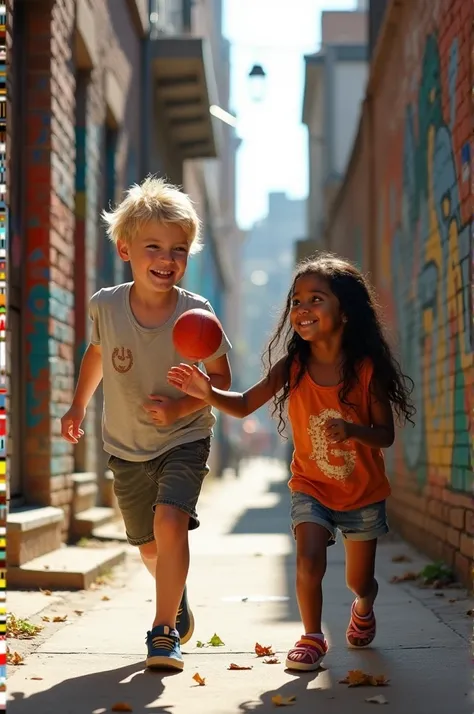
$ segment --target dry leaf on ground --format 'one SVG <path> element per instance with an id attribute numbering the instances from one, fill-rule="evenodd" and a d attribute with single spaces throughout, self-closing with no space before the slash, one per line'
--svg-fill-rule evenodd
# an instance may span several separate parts
<path id="1" fill-rule="evenodd" d="M 103 601 L 110 601 L 110 597 L 106 595 L 105 595 L 100 599 Z"/>
<path id="2" fill-rule="evenodd" d="M 35 676 L 29 678 L 32 680 L 43 680 L 43 677 Z"/>
<path id="3" fill-rule="evenodd" d="M 40 592 L 46 596 L 52 596 L 52 591 L 48 590 L 44 590 L 40 588 Z"/>
<path id="4" fill-rule="evenodd" d="M 20 655 L 17 651 L 12 652 L 8 650 L 7 653 L 7 663 L 11 665 L 15 665 L 16 666 L 24 663 L 24 657 Z"/>
<path id="5" fill-rule="evenodd" d="M 243 666 L 233 663 L 231 663 L 228 668 L 228 670 L 251 670 L 252 668 L 252 666 Z"/>
<path id="6" fill-rule="evenodd" d="M 68 616 L 67 615 L 59 616 L 55 616 L 53 619 L 53 623 L 65 622 L 66 621 Z"/>
<path id="7" fill-rule="evenodd" d="M 42 616 L 42 621 L 47 622 L 51 622 L 50 617 L 46 616 Z"/>
<path id="8" fill-rule="evenodd" d="M 199 673 L 195 673 L 193 677 L 193 680 L 196 681 L 199 686 L 205 686 L 206 681 L 204 677 L 203 679 Z"/>
<path id="9" fill-rule="evenodd" d="M 376 695 L 376 696 L 368 698 L 365 701 L 369 703 L 380 704 L 388 704 L 388 700 L 382 695 Z"/>
<path id="10" fill-rule="evenodd" d="M 83 615 L 84 614 L 84 610 L 74 610 L 74 613 L 79 616 Z"/>
<path id="11" fill-rule="evenodd" d="M 361 670 L 350 670 L 344 679 L 339 680 L 339 683 L 346 684 L 350 687 L 365 686 L 388 686 L 389 680 L 383 675 L 376 675 L 376 676 L 366 673 Z"/>
<path id="12" fill-rule="evenodd" d="M 396 563 L 411 562 L 412 562 L 412 559 L 408 556 L 404 554 L 400 554 L 392 557 L 392 562 Z"/>
<path id="13" fill-rule="evenodd" d="M 392 584 L 411 581 L 416 581 L 419 577 L 417 573 L 409 571 L 401 575 L 396 575 L 391 578 L 390 581 Z"/>
<path id="14" fill-rule="evenodd" d="M 289 706 L 294 704 L 296 700 L 296 696 L 284 697 L 281 695 L 276 695 L 271 698 L 272 703 L 276 706 Z"/>
<path id="15" fill-rule="evenodd" d="M 261 645 L 257 642 L 255 645 L 255 652 L 258 657 L 272 656 L 274 653 L 271 645 L 269 646 L 263 646 Z"/>
<path id="16" fill-rule="evenodd" d="M 280 664 L 280 660 L 275 656 L 263 660 L 263 663 L 266 664 Z"/>
<path id="17" fill-rule="evenodd" d="M 114 712 L 133 712 L 133 707 L 132 709 L 131 705 L 125 702 L 117 702 L 111 707 L 111 711 Z"/>

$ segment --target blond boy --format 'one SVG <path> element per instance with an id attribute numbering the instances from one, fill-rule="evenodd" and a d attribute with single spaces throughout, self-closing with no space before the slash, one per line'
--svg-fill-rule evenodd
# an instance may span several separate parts
<path id="1" fill-rule="evenodd" d="M 134 185 L 115 209 L 102 214 L 121 260 L 130 263 L 133 281 L 100 290 L 90 299 L 91 339 L 83 358 L 72 406 L 61 420 L 62 437 L 75 444 L 85 432 L 80 428 L 90 400 L 102 379 L 104 396 L 103 427 L 104 450 L 110 455 L 109 466 L 114 474 L 114 487 L 130 544 L 138 546 L 144 564 L 156 580 L 156 611 L 151 630 L 147 634 L 147 667 L 184 668 L 180 644 L 191 639 L 194 623 L 187 601 L 185 584 L 189 565 L 188 530 L 199 527 L 196 507 L 203 480 L 208 471 L 207 462 L 214 418 L 209 407 L 202 401 L 184 395 L 167 383 L 166 375 L 171 366 L 183 359 L 175 353 L 171 336 L 173 324 L 179 315 L 192 308 L 213 309 L 205 299 L 178 286 L 186 271 L 188 256 L 200 249 L 199 220 L 188 196 L 163 180 L 149 177 L 140 185 Z M 229 389 L 231 377 L 227 355 L 231 344 L 224 335 L 220 348 L 205 364 L 212 383 L 216 388 Z"/>

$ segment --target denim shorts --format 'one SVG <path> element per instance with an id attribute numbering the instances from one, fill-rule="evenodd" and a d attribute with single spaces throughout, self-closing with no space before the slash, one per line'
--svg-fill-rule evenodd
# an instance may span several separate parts
<path id="1" fill-rule="evenodd" d="M 210 437 L 170 448 L 170 450 L 151 460 L 143 462 L 130 462 L 111 455 L 108 464 L 114 476 L 114 490 L 125 525 L 128 542 L 136 546 L 143 545 L 154 540 L 153 524 L 155 507 L 161 504 L 173 506 L 189 515 L 189 529 L 196 529 L 199 525 L 196 507 L 203 481 L 209 470 L 207 464 L 210 448 Z"/>
<path id="2" fill-rule="evenodd" d="M 291 523 L 293 535 L 297 526 L 303 523 L 316 523 L 327 529 L 329 534 L 328 545 L 333 545 L 336 541 L 337 529 L 341 532 L 343 537 L 349 540 L 367 541 L 375 539 L 389 532 L 386 514 L 386 504 L 385 500 L 350 511 L 337 511 L 326 507 L 313 497 L 301 492 L 291 492 Z"/>

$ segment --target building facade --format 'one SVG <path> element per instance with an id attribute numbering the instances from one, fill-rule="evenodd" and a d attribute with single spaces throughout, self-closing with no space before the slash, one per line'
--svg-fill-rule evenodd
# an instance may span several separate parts
<path id="1" fill-rule="evenodd" d="M 469 587 L 472 583 L 474 520 L 472 457 L 472 244 L 472 51 L 473 4 L 458 0 L 388 1 L 382 18 L 379 1 L 374 3 L 380 31 L 373 49 L 369 80 L 358 131 L 345 177 L 328 222 L 327 247 L 359 263 L 370 274 L 376 286 L 394 346 L 400 358 L 403 370 L 414 380 L 415 426 L 402 429 L 386 459 L 393 492 L 389 504 L 390 520 L 398 531 L 434 559 L 446 562 Z"/>
<path id="2" fill-rule="evenodd" d="M 305 80 L 303 110 L 303 122 L 308 128 L 309 182 L 309 196 L 307 204 L 307 228 L 306 235 L 308 239 L 322 245 L 324 230 L 331 204 L 344 175 L 358 123 L 361 101 L 364 95 L 367 73 L 367 14 L 362 8 L 354 11 L 324 11 L 321 15 L 321 50 L 305 57 Z"/>
<path id="3" fill-rule="evenodd" d="M 211 46 L 219 40 L 220 25 L 213 29 L 200 25 L 189 0 L 38 0 L 16 0 L 8 6 L 12 48 L 7 63 L 12 134 L 6 140 L 11 162 L 8 180 L 8 274 L 7 278 L 9 407 L 8 412 L 9 561 L 12 568 L 11 584 L 23 576 L 20 566 L 72 536 L 88 535 L 93 528 L 113 516 L 114 500 L 101 442 L 101 393 L 97 394 L 87 412 L 84 437 L 76 449 L 61 439 L 59 419 L 70 405 L 82 355 L 89 339 L 88 298 L 98 289 L 130 278 L 100 225 L 100 211 L 121 198 L 123 191 L 149 173 L 163 175 L 191 193 L 201 215 L 206 246 L 202 256 L 202 279 L 191 287 L 202 293 L 205 286 L 218 312 L 224 314 L 226 282 L 220 260 L 224 238 L 212 208 L 219 204 L 218 183 L 205 178 L 218 170 L 219 130 L 209 113 L 210 104 L 218 102 Z"/>

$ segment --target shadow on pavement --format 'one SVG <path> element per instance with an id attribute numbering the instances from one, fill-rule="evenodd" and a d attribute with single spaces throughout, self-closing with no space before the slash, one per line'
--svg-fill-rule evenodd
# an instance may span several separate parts
<path id="1" fill-rule="evenodd" d="M 172 706 L 151 705 L 164 693 L 164 678 L 180 674 L 173 672 L 152 672 L 144 669 L 144 663 L 142 661 L 119 668 L 67 679 L 45 691 L 25 697 L 22 692 L 9 691 L 9 698 L 7 704 L 9 714 L 50 714 L 57 712 L 68 714 L 76 712 L 79 701 L 83 714 L 91 714 L 96 711 L 109 712 L 114 704 L 119 702 L 130 703 L 136 712 L 146 711 L 151 714 L 171 714 Z"/>
<path id="2" fill-rule="evenodd" d="M 291 552 L 281 556 L 285 575 L 287 600 L 286 605 L 282 605 L 278 621 L 300 622 L 300 616 L 296 600 L 295 591 L 296 567 L 296 549 L 290 526 L 290 492 L 288 487 L 289 471 L 285 465 L 284 477 L 270 482 L 266 493 L 276 495 L 276 502 L 267 507 L 248 508 L 236 522 L 230 532 L 231 534 L 282 535 L 287 536 Z"/>
<path id="3" fill-rule="evenodd" d="M 277 689 L 267 691 L 261 694 L 259 700 L 252 700 L 244 702 L 239 706 L 239 711 L 243 713 L 269 714 L 275 711 L 275 705 L 271 699 L 279 695 L 284 699 L 294 697 L 296 698 L 291 710 L 295 714 L 312 712 L 312 707 L 308 709 L 308 700 L 310 697 L 312 705 L 316 705 L 317 701 L 321 705 L 327 697 L 327 691 L 316 689 L 313 684 L 317 678 L 324 670 L 320 670 L 316 672 L 301 673 L 301 675 L 295 675 L 294 679 L 286 683 Z M 311 690 L 308 689 L 311 684 Z"/>

